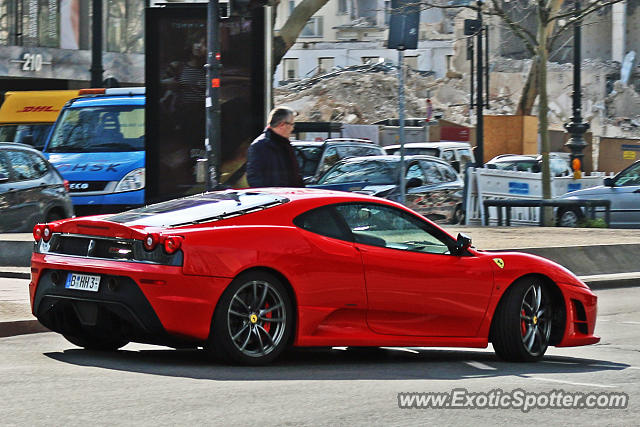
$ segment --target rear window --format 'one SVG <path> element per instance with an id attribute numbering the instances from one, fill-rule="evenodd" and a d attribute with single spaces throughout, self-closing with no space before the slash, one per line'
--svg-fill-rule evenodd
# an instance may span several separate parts
<path id="1" fill-rule="evenodd" d="M 47 151 L 52 152 L 121 152 L 140 151 L 144 150 L 144 134 L 145 130 L 144 115 L 144 107 L 116 106 L 109 106 L 105 107 L 87 107 L 64 110 L 53 132 Z"/>
<path id="2" fill-rule="evenodd" d="M 129 226 L 137 225 L 167 227 L 195 224 L 227 218 L 257 211 L 288 202 L 288 199 L 270 194 L 246 191 L 242 192 L 235 191 L 220 193 L 207 193 L 180 199 L 176 199 L 105 217 L 105 220 L 119 223 Z"/>
<path id="3" fill-rule="evenodd" d="M 322 147 L 294 146 L 294 152 L 296 156 L 300 170 L 303 176 L 311 176 L 315 174 L 320 158 L 322 154 Z"/>

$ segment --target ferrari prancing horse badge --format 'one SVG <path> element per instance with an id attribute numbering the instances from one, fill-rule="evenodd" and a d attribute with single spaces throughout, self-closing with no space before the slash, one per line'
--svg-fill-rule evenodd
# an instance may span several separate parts
<path id="1" fill-rule="evenodd" d="M 500 258 L 493 258 L 493 260 L 500 269 L 504 268 L 504 261 Z"/>

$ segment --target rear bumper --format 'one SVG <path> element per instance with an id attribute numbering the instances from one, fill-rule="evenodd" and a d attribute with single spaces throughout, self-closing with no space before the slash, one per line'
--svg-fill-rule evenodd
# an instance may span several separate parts
<path id="1" fill-rule="evenodd" d="M 565 300 L 566 314 L 565 332 L 562 341 L 555 346 L 559 347 L 580 346 L 585 345 L 594 344 L 600 341 L 600 337 L 594 335 L 597 313 L 597 296 L 589 289 L 574 286 L 566 285 L 563 287 Z"/>
<path id="2" fill-rule="evenodd" d="M 42 324 L 57 332 L 66 333 L 80 326 L 99 330 L 107 328 L 132 341 L 179 346 L 186 343 L 196 343 L 205 341 L 209 335 L 212 316 L 219 297 L 231 279 L 199 276 L 183 276 L 181 267 L 93 259 L 33 253 L 32 258 L 32 279 L 29 285 L 32 311 Z M 101 276 L 98 292 L 66 289 L 64 285 L 67 275 L 72 272 Z"/>

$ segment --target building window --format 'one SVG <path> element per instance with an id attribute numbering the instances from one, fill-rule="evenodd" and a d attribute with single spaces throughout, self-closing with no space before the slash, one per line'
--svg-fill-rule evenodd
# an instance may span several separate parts
<path id="1" fill-rule="evenodd" d="M 338 0 L 338 14 L 342 14 L 343 15 L 348 13 L 347 6 L 347 0 Z"/>
<path id="2" fill-rule="evenodd" d="M 407 67 L 411 69 L 416 70 L 418 69 L 418 56 L 405 56 L 404 60 Z"/>
<path id="3" fill-rule="evenodd" d="M 59 16 L 58 5 L 58 0 L 38 0 L 38 46 L 59 48 L 59 25 L 58 20 Z"/>
<path id="4" fill-rule="evenodd" d="M 323 19 L 322 15 L 317 17 L 311 17 L 304 28 L 300 34 L 300 37 L 323 37 Z"/>
<path id="5" fill-rule="evenodd" d="M 382 58 L 378 56 L 368 56 L 366 57 L 362 57 L 362 64 L 375 64 L 381 62 Z"/>
<path id="6" fill-rule="evenodd" d="M 106 47 L 107 51 L 116 52 L 135 52 L 142 53 L 144 48 L 143 41 L 143 26 L 144 2 L 133 0 L 107 0 L 106 29 L 107 40 Z"/>
<path id="7" fill-rule="evenodd" d="M 298 78 L 298 58 L 287 58 L 283 60 L 283 72 L 284 70 L 283 80 L 287 81 L 294 80 Z"/>
<path id="8" fill-rule="evenodd" d="M 323 58 L 318 58 L 318 74 L 324 74 L 331 71 L 333 69 L 334 65 L 334 58 L 332 57 L 321 57 Z"/>
<path id="9" fill-rule="evenodd" d="M 0 45 L 9 45 L 9 9 L 6 2 L 1 2 L 0 5 Z"/>
<path id="10" fill-rule="evenodd" d="M 290 0 L 289 3 L 289 14 L 290 16 L 293 12 L 295 8 L 295 2 L 294 0 Z"/>
<path id="11" fill-rule="evenodd" d="M 385 0 L 384 5 L 384 22 L 386 26 L 388 26 L 390 22 L 391 8 L 391 1 L 389 0 Z"/>

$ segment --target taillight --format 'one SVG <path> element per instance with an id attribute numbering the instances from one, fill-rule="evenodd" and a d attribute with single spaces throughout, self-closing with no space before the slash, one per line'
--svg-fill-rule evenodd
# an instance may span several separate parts
<path id="1" fill-rule="evenodd" d="M 64 187 L 66 191 L 66 192 L 70 192 L 70 190 L 69 181 L 65 179 L 63 182 Z"/>
<path id="2" fill-rule="evenodd" d="M 180 236 L 169 236 L 165 238 L 164 243 L 164 249 L 167 254 L 172 254 L 179 250 L 181 246 L 183 238 Z"/>
<path id="3" fill-rule="evenodd" d="M 33 229 L 33 236 L 36 242 L 40 241 L 43 235 L 44 224 L 36 224 Z"/>
<path id="4" fill-rule="evenodd" d="M 44 226 L 42 230 L 42 239 L 46 242 L 48 242 L 50 239 L 53 233 L 53 230 L 51 226 L 47 224 L 47 225 Z"/>
<path id="5" fill-rule="evenodd" d="M 145 249 L 149 251 L 151 251 L 155 248 L 159 241 L 160 237 L 158 233 L 149 233 L 145 238 L 143 244 Z"/>

